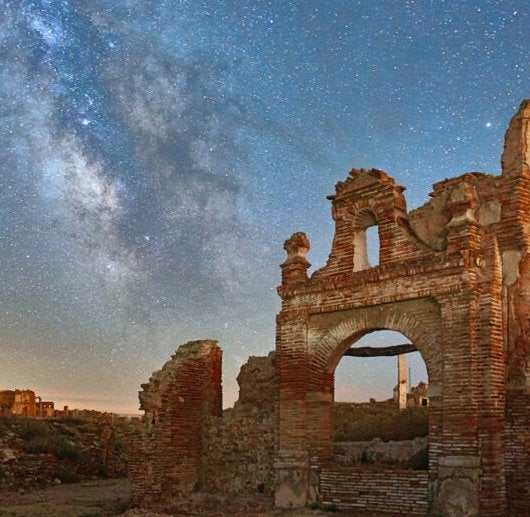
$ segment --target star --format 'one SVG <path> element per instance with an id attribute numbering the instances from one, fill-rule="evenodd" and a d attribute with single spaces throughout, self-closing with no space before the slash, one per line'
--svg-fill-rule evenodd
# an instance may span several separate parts
<path id="1" fill-rule="evenodd" d="M 137 388 L 185 341 L 206 336 L 219 340 L 225 357 L 223 400 L 230 406 L 237 396 L 237 368 L 250 355 L 264 355 L 275 347 L 275 317 L 281 305 L 276 290 L 284 257 L 283 242 L 295 231 L 305 231 L 312 243 L 308 258 L 314 271 L 326 264 L 335 226 L 326 197 L 352 168 L 381 168 L 403 185 L 409 211 L 427 202 L 432 184 L 467 170 L 499 172 L 500 127 L 506 127 L 515 107 L 528 93 L 524 67 L 530 53 L 530 14 L 524 0 L 465 2 L 404 2 L 401 10 L 391 0 L 314 2 L 215 2 L 179 1 L 177 11 L 172 2 L 83 2 L 21 0 L 2 3 L 0 23 L 4 54 L 0 95 L 8 101 L 0 105 L 0 207 L 0 284 L 0 378 L 6 387 L 30 387 L 45 396 L 55 388 L 66 396 L 56 404 L 73 405 L 67 398 L 87 400 L 98 409 L 137 411 Z M 338 386 L 346 369 L 350 378 L 375 380 L 341 392 L 361 400 L 391 396 L 396 365 L 348 362 L 334 377 Z M 428 380 L 419 363 L 413 366 L 419 380 Z M 367 346 L 379 338 L 370 333 Z"/>

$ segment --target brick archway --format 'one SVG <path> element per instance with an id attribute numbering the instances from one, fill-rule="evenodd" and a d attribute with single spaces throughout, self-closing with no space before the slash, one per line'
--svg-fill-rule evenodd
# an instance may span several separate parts
<path id="1" fill-rule="evenodd" d="M 433 512 L 474 516 L 528 515 L 530 511 L 530 455 L 521 453 L 529 443 L 530 399 L 528 365 L 530 361 L 530 269 L 528 257 L 530 246 L 530 100 L 525 100 L 509 124 L 501 160 L 502 176 L 471 172 L 435 184 L 429 201 L 408 214 L 402 187 L 382 170 L 353 169 L 345 181 L 339 182 L 331 199 L 335 233 L 326 266 L 307 276 L 309 241 L 303 232 L 294 234 L 284 245 L 288 255 L 282 267 L 282 283 L 278 290 L 283 304 L 277 319 L 277 351 L 279 382 L 278 406 L 279 410 L 276 455 L 276 504 L 280 506 L 302 506 L 308 501 L 318 501 L 318 467 L 330 457 L 331 422 L 329 409 L 333 399 L 333 371 L 343 353 L 354 340 L 370 330 L 385 328 L 402 332 L 417 346 L 427 366 L 429 376 L 430 420 L 429 506 L 401 509 L 408 514 Z M 379 266 L 369 268 L 358 232 L 377 222 L 379 237 Z M 360 481 L 337 477 L 339 486 L 351 486 Z M 337 494 L 334 502 L 347 508 L 352 502 Z"/>
<path id="2" fill-rule="evenodd" d="M 311 377 L 324 365 L 324 370 L 332 373 L 346 350 L 356 341 L 369 332 L 384 329 L 400 332 L 415 344 L 422 356 L 426 364 L 429 377 L 434 382 L 441 382 L 440 372 L 441 358 L 440 336 L 441 316 L 439 304 L 433 299 L 424 298 L 415 300 L 367 306 L 326 316 L 326 330 L 323 336 L 318 335 L 312 343 L 312 329 L 318 328 L 318 316 L 310 317 L 310 322 L 308 338 Z"/>
<path id="3" fill-rule="evenodd" d="M 384 473 L 397 486 L 404 482 L 415 498 L 405 509 L 399 506 L 399 494 L 392 501 L 394 510 L 410 514 L 425 514 L 428 510 L 449 512 L 453 499 L 462 495 L 467 515 L 503 515 L 505 508 L 496 501 L 505 501 L 504 456 L 491 451 L 503 451 L 504 395 L 504 353 L 502 337 L 502 265 L 495 236 L 480 229 L 472 215 L 478 202 L 472 181 L 478 181 L 474 176 L 464 178 L 445 194 L 444 233 L 447 248 L 438 250 L 421 241 L 408 221 L 402 191 L 391 178 L 381 171 L 353 171 L 347 181 L 337 186 L 337 194 L 332 198 L 336 231 L 327 265 L 308 278 L 306 271 L 309 265 L 305 257 L 310 244 L 304 234 L 295 234 L 285 245 L 289 256 L 282 266 L 282 310 L 277 319 L 277 346 L 279 377 L 279 415 L 276 462 L 276 505 L 304 505 L 308 501 L 322 501 L 322 480 L 334 479 L 337 486 L 359 483 L 361 478 L 352 479 L 327 467 L 333 456 L 333 423 L 334 369 L 347 348 L 357 339 L 369 331 L 384 328 L 401 332 L 415 344 L 426 363 L 429 376 L 429 470 L 420 474 Z M 367 206 L 376 206 L 380 241 L 380 266 L 355 270 L 355 216 Z M 334 497 L 340 506 L 358 505 L 350 493 Z M 391 503 L 385 491 L 371 496 L 384 508 Z M 372 478 L 370 486 L 376 487 L 380 482 Z M 337 488 L 327 486 L 329 495 Z"/>
<path id="4" fill-rule="evenodd" d="M 426 364 L 432 395 L 430 414 L 431 440 L 434 446 L 428 460 L 431 466 L 436 465 L 438 447 L 434 445 L 439 443 L 441 439 L 438 431 L 441 400 L 439 395 L 442 391 L 441 312 L 440 307 L 435 300 L 426 298 L 363 307 L 326 314 L 316 314 L 309 317 L 307 336 L 308 356 L 308 383 L 306 401 L 307 420 L 306 424 L 307 447 L 311 457 L 318 458 L 317 463 L 325 463 L 331 460 L 333 453 L 333 419 L 332 415 L 334 396 L 334 372 L 345 351 L 356 341 L 369 332 L 384 329 L 400 332 L 414 343 Z"/>

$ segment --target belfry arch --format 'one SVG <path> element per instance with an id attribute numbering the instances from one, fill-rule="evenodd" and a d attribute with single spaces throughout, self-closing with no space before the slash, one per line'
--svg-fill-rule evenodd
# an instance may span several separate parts
<path id="1" fill-rule="evenodd" d="M 353 271 L 360 271 L 371 267 L 368 251 L 367 234 L 367 230 L 370 228 L 377 227 L 377 218 L 375 213 L 370 209 L 365 209 L 357 213 L 352 225 L 354 230 L 354 258 Z"/>
<path id="2" fill-rule="evenodd" d="M 435 184 L 430 202 L 408 214 L 402 188 L 382 170 L 352 170 L 346 180 L 337 184 L 331 199 L 335 233 L 327 265 L 307 277 L 309 240 L 301 231 L 284 242 L 288 257 L 282 265 L 282 283 L 278 290 L 283 304 L 277 319 L 278 417 L 275 466 L 275 497 L 277 506 L 301 506 L 309 502 L 332 503 L 340 507 L 419 515 L 431 514 L 481 516 L 526 515 L 530 512 L 529 453 L 517 453 L 530 443 L 530 376 L 528 371 L 530 343 L 530 258 L 530 101 L 524 101 L 508 128 L 502 160 L 502 177 L 472 172 Z M 341 357 L 359 337 L 377 328 L 395 330 L 408 337 L 423 356 L 429 375 L 429 471 L 412 475 L 392 470 L 358 476 L 355 470 L 338 469 L 331 465 L 332 437 L 333 372 Z M 379 231 L 379 264 L 371 268 L 367 259 L 365 229 L 376 225 Z M 361 495 L 368 490 L 372 507 L 365 507 Z"/>

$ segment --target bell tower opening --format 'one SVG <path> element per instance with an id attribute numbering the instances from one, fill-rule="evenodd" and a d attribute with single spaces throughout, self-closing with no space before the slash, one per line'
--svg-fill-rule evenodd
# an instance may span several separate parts
<path id="1" fill-rule="evenodd" d="M 354 259 L 353 272 L 364 270 L 379 265 L 379 229 L 376 217 L 373 211 L 369 210 L 362 210 L 356 217 L 354 221 Z"/>

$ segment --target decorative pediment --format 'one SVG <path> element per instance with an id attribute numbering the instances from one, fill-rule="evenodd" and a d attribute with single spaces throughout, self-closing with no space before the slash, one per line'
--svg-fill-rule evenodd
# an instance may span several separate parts
<path id="1" fill-rule="evenodd" d="M 383 171 L 378 169 L 353 169 L 349 172 L 349 176 L 345 181 L 336 183 L 336 195 L 339 195 L 351 192 L 356 192 L 376 187 L 379 185 L 384 186 L 396 187 L 401 191 L 405 190 L 404 187 L 397 185 L 393 179 Z M 334 196 L 329 196 L 330 200 L 334 198 Z"/>

